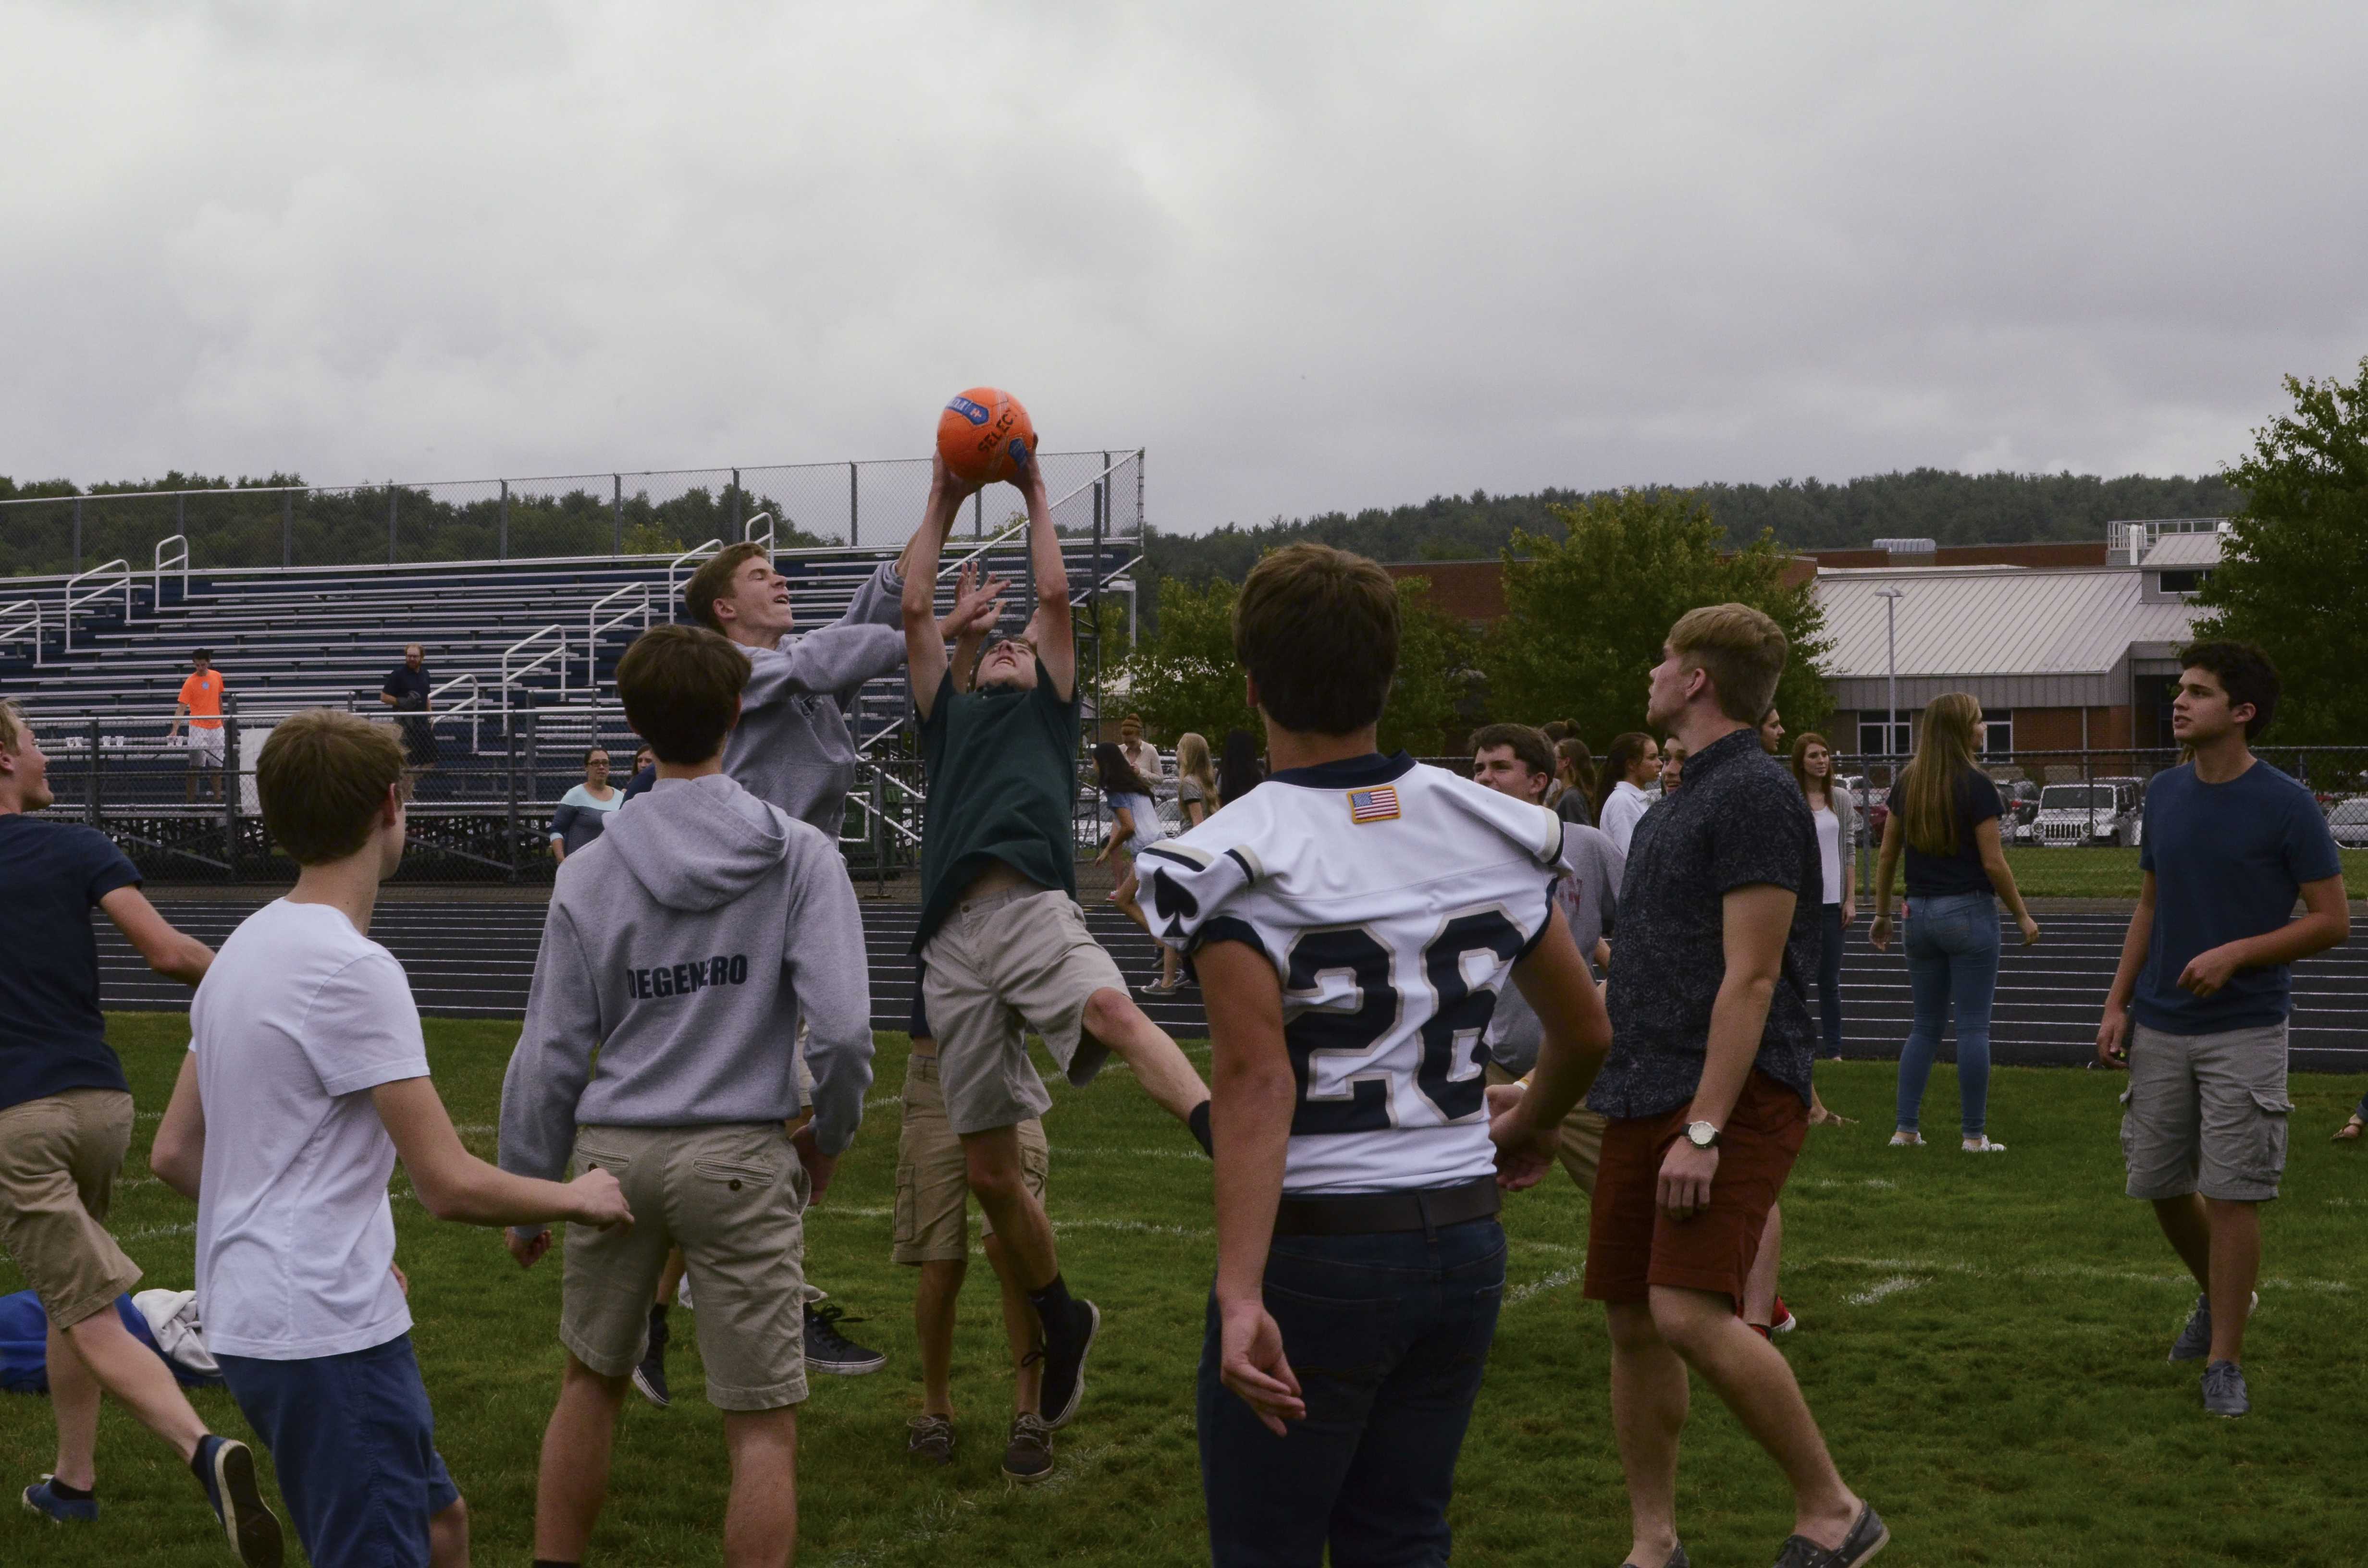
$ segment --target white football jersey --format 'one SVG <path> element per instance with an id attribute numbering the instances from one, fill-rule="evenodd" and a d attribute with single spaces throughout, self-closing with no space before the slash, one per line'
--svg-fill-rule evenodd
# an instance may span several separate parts
<path id="1" fill-rule="evenodd" d="M 1284 1179 L 1286 1193 L 1307 1196 L 1446 1186 L 1492 1174 L 1481 1040 L 1513 963 L 1544 934 L 1552 909 L 1565 824 L 1554 813 L 1398 755 L 1281 771 L 1189 833 L 1144 848 L 1137 863 L 1154 936 L 1180 950 L 1212 939 L 1239 939 L 1265 952 L 1282 983 L 1284 1031 L 1298 1093 Z"/>

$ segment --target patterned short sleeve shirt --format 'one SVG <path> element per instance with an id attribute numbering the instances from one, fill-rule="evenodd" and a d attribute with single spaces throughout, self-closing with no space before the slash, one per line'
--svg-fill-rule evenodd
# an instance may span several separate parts
<path id="1" fill-rule="evenodd" d="M 1783 887 L 1797 895 L 1793 915 L 1755 1066 L 1808 1100 L 1816 1029 L 1807 998 L 1820 950 L 1822 871 L 1814 820 L 1802 792 L 1783 764 L 1763 752 L 1756 729 L 1744 728 L 1688 756 L 1681 788 L 1645 812 L 1630 843 L 1606 998 L 1614 1043 L 1587 1102 L 1610 1119 L 1641 1119 L 1681 1108 L 1694 1096 L 1702 1071 L 1713 1006 L 1725 975 L 1724 895 L 1756 883 Z"/>

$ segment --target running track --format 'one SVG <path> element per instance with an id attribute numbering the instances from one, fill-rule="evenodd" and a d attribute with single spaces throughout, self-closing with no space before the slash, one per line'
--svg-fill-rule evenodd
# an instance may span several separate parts
<path id="1" fill-rule="evenodd" d="M 404 965 L 423 1014 L 456 1017 L 514 1017 L 523 1011 L 544 915 L 542 903 L 388 902 L 378 906 L 371 933 Z M 2007 948 L 1994 1016 L 1994 1061 L 2011 1063 L 2075 1065 L 2091 1059 L 2098 1006 L 2110 981 L 2127 916 L 2100 912 L 2043 914 L 2044 941 L 2033 949 Z M 2295 977 L 2294 1066 L 2310 1071 L 2368 1071 L 2368 931 L 2349 946 L 2299 965 Z M 1863 919 L 1850 933 L 1843 970 L 1847 1054 L 1894 1059 L 1907 1028 L 1909 1000 L 1904 959 L 1866 946 Z M 869 945 L 875 1028 L 902 1031 L 909 1015 L 914 974 L 906 951 L 918 912 L 913 903 L 865 903 L 863 913 Z M 148 971 L 108 921 L 97 917 L 106 1006 L 120 1008 L 186 1008 L 188 991 Z M 1156 978 L 1154 944 L 1115 912 L 1099 905 L 1087 911 L 1089 924 L 1133 982 Z M 166 901 L 159 906 L 182 929 L 217 947 L 252 904 L 228 901 Z M 1142 997 L 1153 1018 L 1181 1038 L 1206 1034 L 1197 993 L 1188 990 L 1176 1000 Z"/>

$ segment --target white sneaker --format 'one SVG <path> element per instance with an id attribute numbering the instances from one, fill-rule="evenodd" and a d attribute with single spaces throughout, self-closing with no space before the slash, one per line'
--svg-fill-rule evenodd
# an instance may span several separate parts
<path id="1" fill-rule="evenodd" d="M 1963 1152 L 1970 1153 L 2001 1153 L 2006 1152 L 2006 1145 L 1990 1141 L 1986 1134 L 1980 1138 L 1964 1140 L 1961 1145 Z"/>
<path id="2" fill-rule="evenodd" d="M 1896 1148 L 1919 1147 L 1925 1146 L 1920 1132 L 1903 1131 L 1895 1131 L 1889 1141 L 1889 1146 Z"/>

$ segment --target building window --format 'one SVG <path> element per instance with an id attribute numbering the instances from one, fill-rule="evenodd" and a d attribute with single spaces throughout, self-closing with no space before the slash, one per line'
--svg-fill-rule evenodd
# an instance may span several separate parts
<path id="1" fill-rule="evenodd" d="M 1883 710 L 1861 711 L 1859 716 L 1858 750 L 1861 756 L 1905 757 L 1911 754 L 1912 710 L 1893 713 L 1887 733 Z"/>
<path id="2" fill-rule="evenodd" d="M 2197 592 L 2211 576 L 2209 569 L 2192 570 L 2165 570 L 2158 574 L 2159 591 L 2168 594 L 2192 595 Z"/>
<path id="3" fill-rule="evenodd" d="M 1986 712 L 1981 744 L 1983 755 L 2003 757 L 2011 755 L 2013 748 L 2012 714 Z"/>

